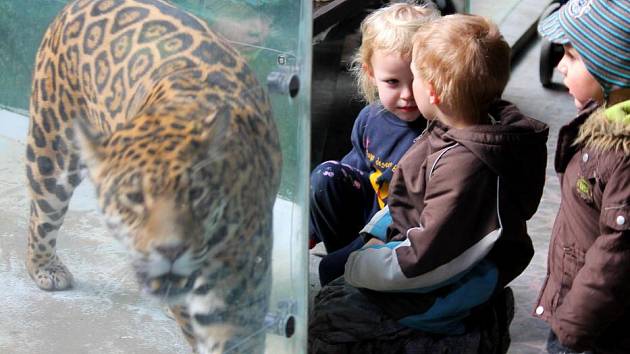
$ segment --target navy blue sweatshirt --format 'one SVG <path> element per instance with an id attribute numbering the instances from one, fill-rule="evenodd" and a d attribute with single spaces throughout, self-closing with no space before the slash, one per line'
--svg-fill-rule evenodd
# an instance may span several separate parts
<path id="1" fill-rule="evenodd" d="M 385 205 L 388 194 L 389 183 L 400 159 L 410 147 L 426 126 L 426 120 L 420 115 L 414 122 L 405 122 L 379 104 L 371 104 L 361 110 L 354 124 L 351 137 L 353 149 L 340 161 L 369 174 L 369 178 L 377 196 L 380 209 Z"/>

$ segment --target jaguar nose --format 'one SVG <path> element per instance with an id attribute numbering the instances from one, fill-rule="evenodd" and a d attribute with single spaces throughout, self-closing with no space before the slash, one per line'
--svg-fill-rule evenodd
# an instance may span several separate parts
<path id="1" fill-rule="evenodd" d="M 173 262 L 177 260 L 180 256 L 186 252 L 189 246 L 182 244 L 177 244 L 179 245 L 157 246 L 155 248 L 156 251 L 167 259 Z"/>

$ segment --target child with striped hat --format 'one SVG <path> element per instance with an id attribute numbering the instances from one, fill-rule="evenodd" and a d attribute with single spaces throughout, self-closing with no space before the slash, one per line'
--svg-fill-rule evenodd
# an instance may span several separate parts
<path id="1" fill-rule="evenodd" d="M 551 42 L 563 45 L 565 53 L 557 68 L 565 77 L 564 81 L 579 111 L 577 116 L 560 130 L 555 160 L 555 168 L 561 180 L 562 201 L 552 232 L 548 257 L 548 273 L 534 311 L 535 315 L 549 323 L 552 329 L 547 343 L 548 353 L 630 353 L 630 338 L 628 331 L 630 320 L 630 2 L 626 0 L 573 0 L 539 23 L 538 31 Z"/>

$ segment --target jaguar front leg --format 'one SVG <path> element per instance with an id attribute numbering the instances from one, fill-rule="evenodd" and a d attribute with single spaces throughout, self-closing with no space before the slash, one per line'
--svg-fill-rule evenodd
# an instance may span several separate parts
<path id="1" fill-rule="evenodd" d="M 28 272 L 38 287 L 44 290 L 62 290 L 72 287 L 73 276 L 56 254 L 56 247 L 58 231 L 62 225 L 74 189 L 81 181 L 78 165 L 80 159 L 75 155 L 62 156 L 37 147 L 37 143 L 29 143 L 27 150 L 27 164 L 26 169 L 30 192 L 31 200 L 28 233 L 28 244 L 26 264 Z M 59 169 L 59 165 L 64 165 L 64 169 Z"/>
<path id="2" fill-rule="evenodd" d="M 193 353 L 199 353 L 196 349 L 196 344 L 197 342 L 193 330 L 189 311 L 187 306 L 181 305 L 173 305 L 168 307 L 169 308 L 185 337 L 185 338 L 191 347 Z"/>
<path id="3" fill-rule="evenodd" d="M 244 293 L 234 298 L 234 293 L 245 290 L 242 283 L 231 283 L 228 278 L 219 286 L 213 290 L 206 285 L 196 286 L 195 291 L 191 296 L 190 308 L 191 320 L 194 334 L 197 339 L 197 350 L 201 354 L 240 353 L 256 354 L 264 352 L 265 332 L 263 325 L 264 314 L 266 313 L 266 299 L 248 298 Z M 226 293 L 226 288 L 231 290 Z"/>
<path id="4" fill-rule="evenodd" d="M 227 308 L 223 297 L 216 292 L 209 289 L 208 285 L 198 282 L 194 292 L 190 298 L 190 305 L 191 323 L 193 331 L 197 341 L 195 345 L 197 352 L 201 354 L 216 354 L 225 353 L 237 330 L 235 327 L 227 322 L 226 310 Z"/>
<path id="5" fill-rule="evenodd" d="M 81 181 L 79 157 L 74 150 L 73 139 L 72 119 L 86 112 L 75 94 L 68 89 L 74 85 L 69 84 L 70 75 L 61 75 L 62 70 L 58 67 L 54 59 L 56 54 L 51 47 L 56 35 L 48 29 L 36 59 L 30 105 L 30 124 L 27 138 L 26 163 L 27 185 L 30 197 L 30 211 L 28 229 L 28 246 L 26 264 L 28 272 L 39 288 L 46 290 L 63 290 L 71 287 L 73 280 L 72 275 L 56 254 L 57 234 L 64 220 L 73 191 Z"/>
<path id="6" fill-rule="evenodd" d="M 26 265 L 29 274 L 39 288 L 46 290 L 63 290 L 71 287 L 73 282 L 73 276 L 57 255 L 56 248 L 58 231 L 62 224 L 75 187 L 81 182 L 79 167 L 79 158 L 76 154 L 68 153 L 69 144 L 53 134 L 43 134 L 36 121 L 31 121 L 30 137 L 27 147 L 27 155 L 26 170 L 31 200 L 28 233 L 28 242 Z"/>

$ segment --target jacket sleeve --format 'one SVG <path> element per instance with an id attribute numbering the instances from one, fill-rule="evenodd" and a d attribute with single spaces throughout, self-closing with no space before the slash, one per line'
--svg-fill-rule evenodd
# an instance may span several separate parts
<path id="1" fill-rule="evenodd" d="M 600 234 L 585 255 L 584 265 L 578 272 L 569 291 L 561 304 L 556 310 L 550 322 L 553 330 L 562 344 L 580 351 L 589 349 L 601 331 L 605 329 L 630 307 L 630 158 L 626 157 L 625 163 L 619 164 L 608 180 L 602 196 L 600 220 Z"/>
<path id="2" fill-rule="evenodd" d="M 489 230 L 486 226 L 492 223 L 491 229 L 497 225 L 496 208 L 496 176 L 464 148 L 459 147 L 460 153 L 446 154 L 444 158 L 440 159 L 425 185 L 424 169 L 409 170 L 402 162 L 395 174 L 391 189 L 390 206 L 394 225 L 399 233 L 406 236 L 404 241 L 388 243 L 384 245 L 366 247 L 351 254 L 347 262 L 344 275 L 347 282 L 356 287 L 382 291 L 399 291 L 423 289 L 442 286 L 464 274 L 486 255 L 498 237 L 497 230 Z M 402 216 L 412 215 L 410 219 L 396 220 Z M 408 212 L 411 207 L 415 208 L 416 213 Z M 398 207 L 407 211 L 399 213 Z"/>
<path id="3" fill-rule="evenodd" d="M 364 134 L 370 117 L 369 117 L 371 106 L 366 106 L 359 114 L 354 123 L 351 135 L 352 150 L 344 156 L 341 162 L 349 165 L 362 171 L 369 172 L 370 168 L 366 154 L 366 147 L 364 144 Z"/>

